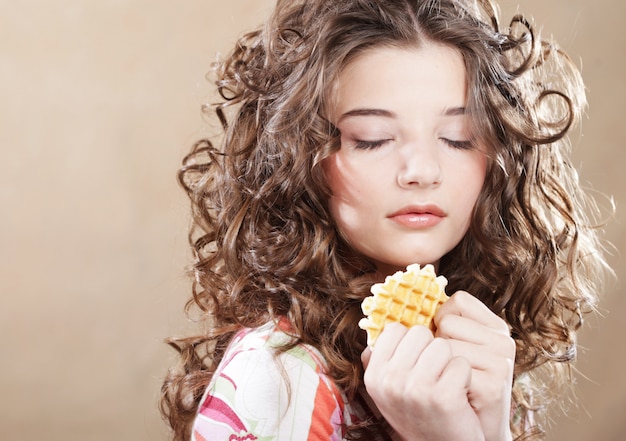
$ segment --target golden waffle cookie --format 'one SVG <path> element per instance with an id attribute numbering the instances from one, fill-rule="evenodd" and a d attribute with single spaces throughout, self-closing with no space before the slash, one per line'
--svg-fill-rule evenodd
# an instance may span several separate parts
<path id="1" fill-rule="evenodd" d="M 433 265 L 428 264 L 422 268 L 417 264 L 408 265 L 406 272 L 399 271 L 385 279 L 384 283 L 376 283 L 371 288 L 372 296 L 366 297 L 362 303 L 362 311 L 367 317 L 360 320 L 359 327 L 367 331 L 367 342 L 369 346 L 373 346 L 385 325 L 392 322 L 399 322 L 408 327 L 416 325 L 430 326 L 433 317 L 440 306 L 449 298 L 444 290 L 448 282 L 444 276 L 436 276 Z"/>

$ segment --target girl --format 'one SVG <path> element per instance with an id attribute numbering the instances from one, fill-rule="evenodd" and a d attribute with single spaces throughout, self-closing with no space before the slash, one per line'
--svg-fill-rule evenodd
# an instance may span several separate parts
<path id="1" fill-rule="evenodd" d="M 210 139 L 198 142 L 184 161 L 179 180 L 191 199 L 194 222 L 190 237 L 195 257 L 192 305 L 200 309 L 206 329 L 197 336 L 170 341 L 183 357 L 164 382 L 162 408 L 177 440 L 337 440 L 341 439 L 482 440 L 542 439 L 541 418 L 547 405 L 545 377 L 565 384 L 568 365 L 575 358 L 575 335 L 584 314 L 593 308 L 605 263 L 588 211 L 594 206 L 581 189 L 568 159 L 567 135 L 586 105 L 580 75 L 564 53 L 539 38 L 525 19 L 517 15 L 508 29 L 500 29 L 495 6 L 488 0 L 280 0 L 265 27 L 242 37 L 231 55 L 219 65 L 217 87 L 224 101 L 215 108 L 225 134 L 216 147 Z M 450 299 L 435 316 L 435 333 L 424 327 L 386 326 L 374 350 L 365 347 L 365 332 L 359 329 L 360 304 L 371 284 L 412 263 L 433 264 L 448 280 Z"/>

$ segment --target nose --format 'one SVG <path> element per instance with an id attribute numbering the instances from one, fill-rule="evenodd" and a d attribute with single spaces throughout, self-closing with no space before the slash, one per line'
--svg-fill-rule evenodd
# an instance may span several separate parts
<path id="1" fill-rule="evenodd" d="M 442 173 L 440 153 L 435 143 L 428 145 L 420 145 L 412 143 L 403 147 L 400 159 L 400 165 L 398 175 L 398 184 L 402 187 L 425 187 L 438 186 L 442 181 Z"/>

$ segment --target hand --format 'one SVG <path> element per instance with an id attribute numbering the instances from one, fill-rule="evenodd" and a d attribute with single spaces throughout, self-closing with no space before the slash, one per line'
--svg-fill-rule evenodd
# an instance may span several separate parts
<path id="1" fill-rule="evenodd" d="M 485 441 L 480 419 L 468 399 L 472 390 L 472 378 L 473 368 L 466 358 L 454 355 L 452 341 L 442 338 L 435 338 L 428 328 L 419 325 L 409 329 L 399 324 L 394 323 L 386 326 L 378 339 L 374 350 L 366 349 L 362 357 L 365 368 L 364 383 L 368 393 L 385 419 L 405 441 Z M 478 402 L 487 401 L 485 396 L 476 396 Z M 449 308 L 448 314 L 453 315 L 457 309 Z M 458 352 L 462 352 L 462 348 L 454 348 Z"/>
<path id="2" fill-rule="evenodd" d="M 486 441 L 494 441 L 511 440 L 511 436 L 509 423 L 511 407 L 511 391 L 516 347 L 506 323 L 492 312 L 478 299 L 463 291 L 458 291 L 440 309 L 434 319 L 436 330 L 435 336 L 445 339 L 448 343 L 453 357 L 461 357 L 471 365 L 471 380 L 468 393 L 469 402 L 479 420 Z"/>

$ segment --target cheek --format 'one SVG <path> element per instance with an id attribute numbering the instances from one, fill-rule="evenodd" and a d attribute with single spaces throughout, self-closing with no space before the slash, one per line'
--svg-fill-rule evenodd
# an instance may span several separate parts
<path id="1" fill-rule="evenodd" d="M 468 224 L 474 210 L 474 208 L 483 189 L 486 177 L 487 169 L 487 158 L 482 154 L 467 158 L 457 164 L 464 164 L 455 171 L 456 182 L 455 185 L 459 196 L 461 196 L 458 201 L 459 205 L 462 209 L 467 220 Z"/>
<path id="2" fill-rule="evenodd" d="M 487 169 L 487 160 L 485 159 L 478 164 L 477 164 L 473 171 L 471 186 L 472 194 L 470 199 L 471 201 L 471 206 L 468 207 L 468 225 L 474 211 L 479 198 L 483 190 L 485 184 Z"/>
<path id="3" fill-rule="evenodd" d="M 474 205 L 478 198 L 484 186 L 485 181 L 486 177 L 486 166 L 483 164 L 479 164 L 474 167 L 470 172 L 469 186 L 471 190 L 472 194 L 472 198 Z"/>
<path id="4" fill-rule="evenodd" d="M 345 185 L 344 174 L 342 170 L 341 164 L 339 161 L 338 155 L 336 153 L 324 160 L 323 164 L 322 164 L 326 181 L 332 193 L 333 199 L 338 194 L 342 193 L 345 189 Z"/>
<path id="5" fill-rule="evenodd" d="M 331 210 L 335 211 L 339 205 L 355 205 L 362 197 L 361 193 L 362 191 L 361 179 L 362 175 L 359 171 L 359 167 L 348 161 L 338 152 L 325 160 L 324 165 L 324 170 L 328 185 L 332 193 L 331 200 Z"/>
<path id="6" fill-rule="evenodd" d="M 367 176 L 362 165 L 355 161 L 351 161 L 339 152 L 324 161 L 324 170 L 328 185 L 332 193 L 329 202 L 329 211 L 336 225 L 344 238 L 348 243 L 352 243 L 355 235 L 363 228 L 362 222 L 370 208 L 368 204 L 371 199 L 370 190 L 363 178 Z"/>
<path id="7" fill-rule="evenodd" d="M 477 193 L 482 189 L 487 172 L 488 162 L 486 154 L 481 151 L 472 151 L 469 156 L 459 163 L 463 165 L 464 170 L 460 171 L 465 177 L 468 186 L 472 192 Z"/>
<path id="8" fill-rule="evenodd" d="M 331 216 L 334 219 L 335 223 L 339 223 L 342 202 L 346 197 L 348 190 L 343 168 L 337 153 L 336 153 L 324 160 L 322 165 L 326 181 L 328 186 L 331 191 L 331 196 L 328 203 Z"/>

